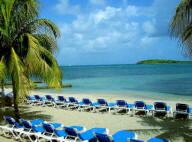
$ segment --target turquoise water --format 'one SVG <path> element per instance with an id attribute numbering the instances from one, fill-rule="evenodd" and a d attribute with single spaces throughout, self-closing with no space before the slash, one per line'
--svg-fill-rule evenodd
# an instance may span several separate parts
<path id="1" fill-rule="evenodd" d="M 57 92 L 64 93 L 88 93 L 95 94 L 93 93 L 106 94 L 110 94 L 110 93 L 114 94 L 123 95 L 123 96 L 132 94 L 136 95 L 140 94 L 143 97 L 147 97 L 151 96 L 155 98 L 158 97 L 170 98 L 172 97 L 177 98 L 192 99 L 192 64 L 168 64 L 146 65 L 136 65 L 132 64 L 128 65 L 111 65 L 89 66 L 61 66 L 64 75 L 63 82 L 65 84 L 71 84 L 74 86 L 71 88 L 65 88 Z"/>

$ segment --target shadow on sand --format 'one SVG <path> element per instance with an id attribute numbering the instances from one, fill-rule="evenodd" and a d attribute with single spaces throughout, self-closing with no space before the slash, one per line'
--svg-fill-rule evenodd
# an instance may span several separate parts
<path id="1" fill-rule="evenodd" d="M 28 120 L 39 119 L 45 120 L 47 121 L 51 120 L 51 115 L 47 115 L 40 113 L 43 111 L 32 111 L 28 108 L 31 108 L 27 106 L 22 106 L 18 109 L 20 109 L 20 114 L 21 118 Z M 0 124 L 5 124 L 5 122 L 3 118 L 3 116 L 9 116 L 14 118 L 15 117 L 14 114 L 14 108 L 12 107 L 6 107 L 4 108 L 0 108 Z"/>
<path id="2" fill-rule="evenodd" d="M 154 129 L 132 130 L 138 134 L 148 135 L 153 134 L 155 133 L 157 138 L 158 137 L 164 139 L 169 139 L 167 140 L 174 141 L 180 139 L 184 141 L 185 142 L 192 142 L 192 120 L 180 119 L 175 120 L 172 118 L 163 119 L 163 118 L 146 117 L 142 117 L 142 121 L 140 121 L 141 125 L 154 127 Z"/>

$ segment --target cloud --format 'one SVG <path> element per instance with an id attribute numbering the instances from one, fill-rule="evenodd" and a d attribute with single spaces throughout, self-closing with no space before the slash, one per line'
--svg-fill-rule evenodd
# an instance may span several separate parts
<path id="1" fill-rule="evenodd" d="M 106 7 L 104 10 L 100 10 L 93 12 L 92 12 L 87 15 L 79 15 L 75 21 L 74 20 L 72 24 L 64 24 L 60 25 L 60 28 L 62 32 L 62 48 L 77 48 L 77 49 L 81 48 L 82 50 L 77 52 L 103 52 L 117 48 L 121 47 L 122 48 L 127 48 L 132 47 L 137 37 L 137 34 L 139 34 L 139 24 L 136 22 L 127 22 L 127 20 L 129 16 L 125 14 L 123 14 L 126 10 L 119 8 L 110 7 Z"/>
<path id="2" fill-rule="evenodd" d="M 59 0 L 59 2 L 56 6 L 57 11 L 62 14 L 73 14 L 77 17 L 70 23 L 66 23 L 63 21 L 60 22 L 59 27 L 61 29 L 62 37 L 60 41 L 59 39 L 60 54 L 58 58 L 60 62 L 64 61 L 63 56 L 69 60 L 65 62 L 70 62 L 73 64 L 79 64 L 83 62 L 90 63 L 92 62 L 103 63 L 101 60 L 102 58 L 106 59 L 106 57 L 114 61 L 115 59 L 122 63 L 127 58 L 140 58 L 145 57 L 152 58 L 159 57 L 159 53 L 165 54 L 164 56 L 169 56 L 167 54 L 167 50 L 171 51 L 173 48 L 171 50 L 166 47 L 171 43 L 172 47 L 176 45 L 171 42 L 168 36 L 168 28 L 170 20 L 174 12 L 175 2 L 171 2 L 165 6 L 168 2 L 165 0 L 154 0 L 154 3 L 150 6 L 144 7 L 133 5 L 119 6 L 114 6 L 108 5 L 101 0 L 90 0 L 90 3 L 95 6 L 90 7 L 93 9 L 80 10 L 80 5 L 71 5 L 68 0 Z M 98 7 L 98 5 L 102 5 L 102 7 Z M 166 43 L 166 46 L 162 45 Z"/>
<path id="3" fill-rule="evenodd" d="M 154 25 L 155 21 L 155 20 L 151 21 L 146 21 L 142 24 L 142 28 L 145 34 L 149 35 L 153 35 L 156 31 L 156 29 Z"/>
<path id="4" fill-rule="evenodd" d="M 69 0 L 59 0 L 59 4 L 58 2 L 54 7 L 54 9 L 58 12 L 56 13 L 63 14 L 75 14 L 75 15 L 79 13 L 80 9 L 80 6 L 78 5 L 71 6 L 69 3 Z"/>

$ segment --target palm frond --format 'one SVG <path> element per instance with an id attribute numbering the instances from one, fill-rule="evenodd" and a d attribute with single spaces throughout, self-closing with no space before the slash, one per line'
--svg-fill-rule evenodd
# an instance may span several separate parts
<path id="1" fill-rule="evenodd" d="M 33 35 L 39 42 L 41 46 L 48 50 L 49 51 L 53 53 L 57 51 L 58 50 L 58 46 L 56 40 L 49 35 L 47 34 L 36 34 L 34 35 Z"/>
<path id="2" fill-rule="evenodd" d="M 28 52 L 24 62 L 27 64 L 27 70 L 28 74 L 33 75 L 38 78 L 43 79 L 44 79 L 49 86 L 53 88 L 60 88 L 61 86 L 62 73 L 56 61 L 51 52 L 42 47 L 41 46 L 37 39 L 30 34 L 28 34 L 24 35 L 28 37 Z"/>
<path id="3" fill-rule="evenodd" d="M 10 60 L 9 58 L 9 62 L 8 66 L 9 64 L 8 70 L 9 68 L 9 72 L 14 80 L 16 86 L 15 86 L 19 91 L 19 96 L 17 96 L 17 101 L 21 100 L 22 99 L 28 94 L 29 84 L 28 80 L 24 73 L 24 70 L 23 65 L 16 53 L 14 49 L 12 47 L 11 51 Z"/>

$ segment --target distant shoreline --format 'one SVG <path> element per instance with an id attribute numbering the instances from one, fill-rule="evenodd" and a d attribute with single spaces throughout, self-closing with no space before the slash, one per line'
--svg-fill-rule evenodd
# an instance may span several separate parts
<path id="1" fill-rule="evenodd" d="M 179 64 L 188 63 L 192 63 L 192 61 L 183 61 L 169 60 L 163 60 L 157 59 L 154 59 L 150 60 L 145 60 L 137 62 L 136 64 Z"/>

